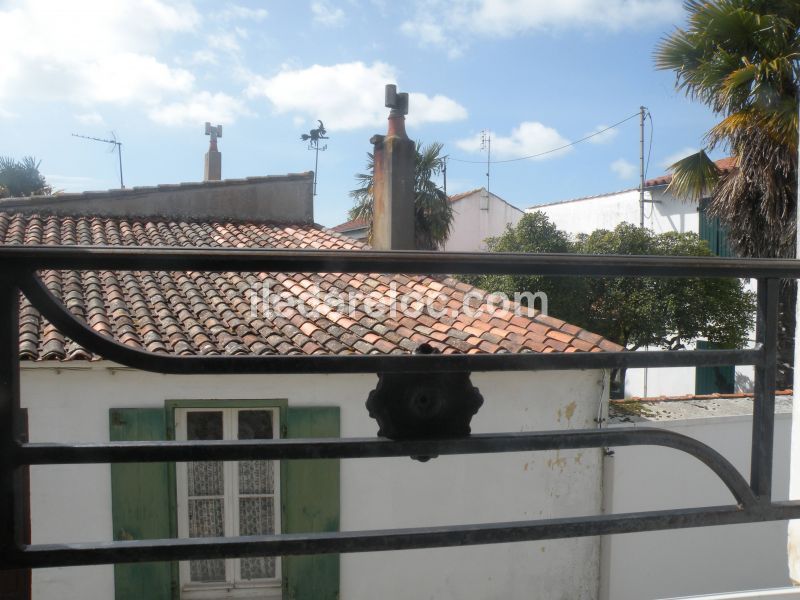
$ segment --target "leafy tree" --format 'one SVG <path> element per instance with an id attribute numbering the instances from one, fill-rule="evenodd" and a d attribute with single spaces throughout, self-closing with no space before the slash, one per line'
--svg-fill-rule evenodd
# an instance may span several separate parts
<path id="1" fill-rule="evenodd" d="M 690 97 L 706 104 L 722 120 L 705 135 L 706 148 L 672 165 L 673 178 L 670 188 L 676 195 L 690 199 L 710 196 L 709 213 L 720 218 L 727 230 L 732 249 L 744 257 L 794 257 L 796 232 L 798 127 L 798 85 L 800 81 L 800 4 L 795 0 L 687 0 L 684 4 L 688 17 L 686 29 L 678 28 L 661 42 L 655 53 L 656 68 L 676 72 L 676 87 Z M 795 283 L 785 282 L 780 296 L 781 328 L 779 334 L 779 386 L 791 385 L 791 369 L 794 329 Z M 716 148 L 727 149 L 736 160 L 736 168 L 722 174 L 705 153 Z"/>
<path id="2" fill-rule="evenodd" d="M 489 276 L 467 277 L 470 283 L 492 292 L 502 292 L 513 298 L 515 293 L 544 291 L 548 296 L 549 311 L 552 315 L 597 333 L 630 349 L 652 346 L 675 350 L 701 337 L 730 347 L 744 345 L 753 321 L 754 299 L 738 279 L 623 277 L 563 277 Z M 711 256 L 707 243 L 692 233 L 657 233 L 626 223 L 618 225 L 613 231 L 599 230 L 571 242 L 565 232 L 558 230 L 545 214 L 537 211 L 525 215 L 515 227 L 509 227 L 504 234 L 489 241 L 489 251 L 568 252 L 600 254 L 691 256 Z"/>
<path id="3" fill-rule="evenodd" d="M 583 326 L 631 349 L 647 346 L 656 346 L 671 350 L 683 348 L 690 342 L 701 337 L 728 347 L 744 346 L 753 322 L 754 296 L 745 290 L 739 279 L 626 277 L 622 278 L 592 278 L 590 285 L 590 303 Z M 579 240 L 573 248 L 579 253 L 593 254 L 688 256 L 712 256 L 707 244 L 695 234 L 670 232 L 659 234 L 624 222 L 611 231 L 599 230 Z"/>
<path id="4" fill-rule="evenodd" d="M 33 157 L 27 156 L 20 161 L 7 157 L 0 157 L 0 197 L 18 197 L 36 195 L 50 194 L 52 190 L 39 170 L 40 162 Z"/>
<path id="5" fill-rule="evenodd" d="M 444 166 L 444 160 L 440 155 L 443 145 L 439 143 L 433 143 L 424 147 L 418 141 L 415 150 L 415 244 L 417 249 L 426 250 L 434 250 L 442 246 L 449 236 L 452 224 L 453 214 L 452 208 L 444 191 L 437 186 L 433 178 L 441 173 Z M 368 225 L 368 240 L 372 240 L 374 155 L 368 152 L 367 171 L 355 175 L 360 187 L 351 191 L 350 195 L 354 200 L 354 205 L 349 213 L 350 219 L 363 219 Z"/>
<path id="6" fill-rule="evenodd" d="M 464 280 L 480 288 L 493 292 L 502 292 L 513 298 L 515 293 L 529 291 L 533 293 L 541 291 L 557 302 L 557 316 L 571 323 L 578 323 L 585 315 L 589 293 L 586 279 L 571 277 L 548 277 L 533 275 L 483 275 L 481 276 L 463 276 Z M 543 212 L 537 211 L 524 215 L 515 227 L 508 227 L 502 235 L 486 240 L 488 250 L 493 252 L 567 253 L 573 251 L 573 245 L 566 233 L 558 229 Z M 570 302 L 561 302 L 565 298 L 571 298 Z M 526 303 L 524 296 L 521 300 Z"/>

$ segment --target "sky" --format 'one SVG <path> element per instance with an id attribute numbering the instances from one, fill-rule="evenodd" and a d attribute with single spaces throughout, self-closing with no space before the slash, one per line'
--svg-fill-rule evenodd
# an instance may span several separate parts
<path id="1" fill-rule="evenodd" d="M 202 181 L 206 121 L 224 126 L 221 140 L 223 179 L 312 171 L 315 155 L 299 137 L 323 120 L 330 139 L 319 158 L 315 221 L 329 227 L 346 220 L 356 173 L 363 172 L 372 134 L 386 133 L 385 83 L 411 94 L 407 133 L 423 143 L 441 142 L 448 158 L 447 192 L 452 194 L 487 185 L 485 161 L 487 156 L 480 143 L 481 131 L 490 132 L 493 161 L 541 153 L 573 142 L 648 108 L 653 119 L 645 127 L 648 176 L 663 174 L 670 163 L 702 147 L 703 134 L 716 122 L 708 109 L 676 92 L 674 73 L 654 70 L 653 52 L 660 39 L 683 22 L 681 0 L 345 0 L 208 2 L 199 0 L 0 0 L 0 28 L 4 40 L 0 76 L 0 155 L 18 158 L 31 155 L 42 161 L 40 169 L 55 189 L 69 192 L 119 188 L 118 161 L 108 145 L 76 138 L 71 133 L 121 140 L 125 187 Z M 519 207 L 637 187 L 639 172 L 639 117 L 585 141 L 539 158 L 491 165 L 490 191 Z"/>

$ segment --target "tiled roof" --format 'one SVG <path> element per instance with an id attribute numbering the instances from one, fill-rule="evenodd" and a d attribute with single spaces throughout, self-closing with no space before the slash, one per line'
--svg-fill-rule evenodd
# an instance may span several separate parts
<path id="1" fill-rule="evenodd" d="M 344 233 L 355 230 L 362 229 L 367 227 L 367 221 L 361 217 L 357 219 L 353 219 L 340 224 L 332 228 L 332 230 L 337 232 Z"/>
<path id="2" fill-rule="evenodd" d="M 346 316 L 310 296 L 314 286 L 328 292 L 353 292 L 389 303 L 395 294 L 389 285 L 396 284 L 396 294 L 445 295 L 450 309 L 460 309 L 465 294 L 475 288 L 453 279 L 403 275 L 320 273 L 236 273 L 109 271 L 46 271 L 41 274 L 48 288 L 63 301 L 69 310 L 96 330 L 136 349 L 183 355 L 304 354 L 376 354 L 407 353 L 425 341 L 445 353 L 552 352 L 620 350 L 619 345 L 555 318 L 541 315 L 519 316 L 503 310 L 470 318 L 461 311 L 436 319 L 424 313 L 415 318 L 398 314 L 374 318 L 359 310 Z M 63 217 L 0 213 L 0 243 L 7 245 L 81 245 L 270 248 L 363 249 L 365 245 L 314 224 L 272 224 L 241 222 L 178 221 L 153 217 L 131 218 Z M 20 316 L 20 357 L 29 360 L 73 360 L 98 358 L 59 333 L 23 297 Z M 272 315 L 250 314 L 250 294 L 267 282 L 276 298 Z M 304 299 L 316 311 L 304 316 L 287 301 L 292 297 Z"/>
<path id="3" fill-rule="evenodd" d="M 481 187 L 482 188 L 477 188 L 464 192 L 448 196 L 450 202 L 453 203 L 472 195 L 485 189 Z"/>
<path id="4" fill-rule="evenodd" d="M 720 171 L 727 172 L 733 169 L 736 165 L 736 159 L 733 157 L 728 157 L 715 161 L 715 164 Z M 667 174 L 651 179 L 645 181 L 645 187 L 651 187 L 669 184 L 672 180 L 672 174 Z"/>

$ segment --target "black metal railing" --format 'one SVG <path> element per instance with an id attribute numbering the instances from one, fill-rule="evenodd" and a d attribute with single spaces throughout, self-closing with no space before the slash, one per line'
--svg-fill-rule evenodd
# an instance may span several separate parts
<path id="1" fill-rule="evenodd" d="M 2 247 L 0 255 L 4 270 L 0 292 L 0 520 L 0 559 L 4 568 L 17 568 L 230 557 L 359 552 L 496 543 L 800 518 L 800 502 L 772 501 L 772 475 L 779 279 L 800 277 L 798 261 L 718 258 L 293 250 L 164 249 L 107 247 Z M 756 343 L 753 349 L 725 350 L 469 355 L 255 356 L 179 356 L 142 352 L 102 336 L 74 317 L 40 280 L 36 272 L 48 269 L 273 272 L 387 272 L 429 274 L 476 273 L 643 277 L 754 277 L 758 279 Z M 656 428 L 633 428 L 485 434 L 460 437 L 394 440 L 373 438 L 166 442 L 122 442 L 99 444 L 23 443 L 19 391 L 19 296 L 20 291 L 60 332 L 102 357 L 141 370 L 172 374 L 317 373 L 419 373 L 743 365 L 756 367 L 750 477 L 748 482 L 720 453 L 692 438 Z M 734 500 L 729 505 L 527 521 L 402 529 L 219 538 L 147 540 L 100 543 L 23 544 L 25 496 L 19 471 L 28 465 L 213 460 L 268 459 L 276 460 L 472 454 L 637 445 L 660 445 L 688 453 L 704 463 L 726 485 Z"/>

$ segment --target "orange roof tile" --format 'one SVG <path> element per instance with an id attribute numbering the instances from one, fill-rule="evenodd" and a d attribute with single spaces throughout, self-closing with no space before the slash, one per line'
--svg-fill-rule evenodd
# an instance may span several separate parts
<path id="1" fill-rule="evenodd" d="M 365 305 L 346 315 L 346 307 L 332 308 L 313 295 L 314 288 L 345 295 L 354 291 L 390 307 L 394 297 L 389 284 L 424 294 L 459 298 L 475 288 L 446 277 L 369 274 L 292 273 L 236 273 L 137 271 L 46 271 L 40 274 L 48 288 L 65 303 L 69 311 L 100 333 L 129 346 L 151 352 L 184 355 L 226 355 L 407 353 L 424 341 L 445 353 L 586 351 L 621 350 L 616 344 L 555 318 L 537 314 L 522 316 L 493 308 L 485 299 L 481 304 L 482 313 L 473 317 L 462 311 L 435 318 L 425 313 L 412 317 L 398 312 L 372 316 Z M 0 213 L 0 245 L 92 245 L 209 248 L 322 248 L 356 250 L 368 247 L 362 243 L 313 224 L 272 224 L 245 222 L 178 221 L 163 217 L 104 218 L 88 216 L 64 217 Z M 20 357 L 27 360 L 90 360 L 99 358 L 62 335 L 22 297 L 20 317 Z M 274 300 L 271 313 L 251 312 L 251 296 L 267 283 Z M 307 312 L 290 305 L 295 298 L 306 299 Z"/>

